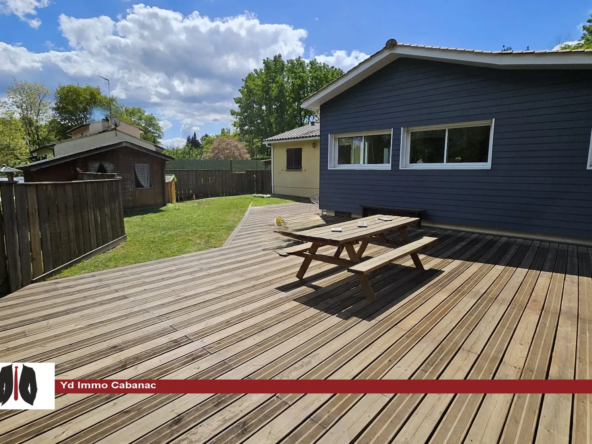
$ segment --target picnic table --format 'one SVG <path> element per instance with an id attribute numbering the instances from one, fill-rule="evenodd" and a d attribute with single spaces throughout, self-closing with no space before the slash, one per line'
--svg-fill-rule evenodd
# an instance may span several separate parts
<path id="1" fill-rule="evenodd" d="M 358 278 L 367 298 L 375 300 L 375 295 L 370 285 L 367 275 L 401 257 L 409 255 L 413 261 L 416 268 L 425 270 L 417 252 L 435 242 L 437 238 L 427 237 L 412 241 L 407 231 L 408 226 L 419 223 L 419 218 L 378 215 L 374 215 L 363 218 L 350 220 L 341 224 L 300 231 L 279 231 L 279 234 L 304 242 L 303 244 L 288 248 L 284 250 L 286 254 L 302 257 L 303 261 L 296 275 L 297 279 L 303 279 L 306 272 L 313 260 L 329 263 L 342 267 L 355 274 Z M 369 244 L 379 244 L 393 247 L 394 248 L 378 256 L 365 260 L 364 255 L 366 249 Z M 334 255 L 322 254 L 318 253 L 319 247 L 332 246 L 336 248 Z M 398 239 L 389 239 L 386 234 L 394 231 L 398 232 Z M 349 259 L 340 257 L 345 249 Z M 367 226 L 362 228 L 358 225 L 365 222 Z M 339 227 L 342 231 L 333 231 Z"/>

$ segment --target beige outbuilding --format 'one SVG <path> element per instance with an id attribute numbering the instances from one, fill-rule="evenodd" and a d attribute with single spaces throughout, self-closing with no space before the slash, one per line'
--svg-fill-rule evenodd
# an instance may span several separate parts
<path id="1" fill-rule="evenodd" d="M 319 192 L 320 157 L 319 151 L 320 131 L 320 122 L 316 121 L 304 126 L 288 131 L 269 138 L 264 141 L 267 145 L 271 146 L 272 164 L 272 190 L 273 194 L 309 197 Z"/>

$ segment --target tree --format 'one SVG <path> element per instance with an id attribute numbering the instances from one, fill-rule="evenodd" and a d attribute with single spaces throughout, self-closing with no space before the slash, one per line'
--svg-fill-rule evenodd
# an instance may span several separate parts
<path id="1" fill-rule="evenodd" d="M 163 132 L 158 119 L 154 115 L 147 113 L 142 107 L 128 107 L 121 104 L 113 97 L 109 98 L 101 93 L 100 88 L 87 85 L 83 86 L 71 84 L 59 86 L 55 92 L 54 101 L 54 120 L 51 125 L 59 139 L 65 139 L 69 130 L 76 126 L 101 119 L 111 114 L 123 121 L 138 126 L 142 131 L 142 138 L 153 143 L 158 143 L 163 136 Z"/>
<path id="2" fill-rule="evenodd" d="M 110 102 L 114 110 L 113 115 L 121 113 L 120 105 L 114 100 L 109 98 L 101 93 L 100 88 L 87 85 L 85 86 L 72 84 L 68 85 L 62 85 L 57 88 L 54 95 L 54 115 L 55 121 L 54 126 L 58 139 L 63 139 L 67 138 L 67 132 L 72 128 L 102 118 L 109 113 L 109 108 Z"/>
<path id="3" fill-rule="evenodd" d="M 26 133 L 20 119 L 16 118 L 12 113 L 6 113 L 0 119 L 0 164 L 5 164 L 9 166 L 16 166 L 22 164 L 27 163 L 29 154 L 29 150 L 25 141 L 26 137 Z"/>
<path id="4" fill-rule="evenodd" d="M 302 126 L 316 118 L 314 112 L 301 108 L 300 104 L 308 96 L 342 75 L 343 70 L 312 60 L 308 62 L 301 58 L 284 61 L 280 55 L 263 60 L 263 68 L 254 70 L 243 79 L 243 85 L 239 90 L 239 96 L 234 99 L 238 109 L 230 111 L 235 120 L 233 124 L 239 131 L 240 138 L 247 143 L 252 154 L 260 146 L 265 138 Z"/>
<path id="5" fill-rule="evenodd" d="M 118 105 L 117 113 L 113 115 L 128 123 L 138 126 L 143 131 L 142 138 L 153 143 L 159 143 L 164 134 L 160 125 L 160 120 L 152 114 L 147 113 L 142 107 L 123 107 L 120 112 Z"/>
<path id="6" fill-rule="evenodd" d="M 221 139 L 231 139 L 236 141 L 243 142 L 240 138 L 240 134 L 237 132 L 232 132 L 230 128 L 222 128 L 220 134 L 214 135 L 210 135 L 206 134 L 200 139 L 201 145 L 201 150 L 203 154 L 204 158 L 211 150 L 216 140 Z"/>
<path id="7" fill-rule="evenodd" d="M 211 149 L 205 156 L 206 159 L 229 160 L 241 159 L 244 160 L 249 160 L 250 158 L 243 143 L 233 139 L 221 137 L 215 140 Z"/>
<path id="8" fill-rule="evenodd" d="M 32 149 L 36 148 L 51 142 L 52 138 L 49 133 L 47 125 L 51 116 L 51 101 L 47 98 L 52 94 L 50 90 L 40 83 L 30 83 L 26 81 L 19 81 L 14 78 L 12 84 L 6 89 L 6 100 L 3 104 L 3 108 L 13 117 L 18 114 L 24 133 L 24 137 Z"/>
<path id="9" fill-rule="evenodd" d="M 168 155 L 176 159 L 200 159 L 201 155 L 197 151 L 193 149 L 188 145 L 181 148 L 167 148 L 164 150 L 164 154 Z"/>
<path id="10" fill-rule="evenodd" d="M 579 42 L 571 45 L 562 45 L 561 48 L 562 50 L 569 49 L 592 49 L 592 12 L 587 20 L 588 25 L 583 25 L 583 32 L 581 38 Z"/>

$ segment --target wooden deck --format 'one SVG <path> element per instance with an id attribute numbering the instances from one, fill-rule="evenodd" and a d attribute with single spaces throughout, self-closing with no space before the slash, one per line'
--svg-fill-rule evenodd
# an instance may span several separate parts
<path id="1" fill-rule="evenodd" d="M 411 265 L 410 258 L 369 275 L 379 300 L 365 300 L 355 277 L 326 264 L 313 263 L 303 283 L 294 278 L 301 258 L 279 256 L 271 250 L 285 240 L 271 234 L 275 215 L 285 216 L 291 228 L 323 223 L 309 204 L 252 208 L 227 247 L 93 274 L 32 285 L 0 300 L 0 362 L 55 362 L 59 378 L 153 379 L 158 378 L 330 378 L 499 379 L 568 378 L 592 379 L 592 250 L 580 247 L 457 232 L 424 229 L 411 236 L 430 235 L 440 240 L 421 255 L 426 271 L 399 265 Z M 56 398 L 56 411 L 0 411 L 0 442 L 73 443 L 108 442 L 273 443 L 378 443 L 397 442 L 586 443 L 592 441 L 592 398 L 587 395 L 280 395 L 61 395 Z M 379 254 L 383 247 L 374 246 L 366 251 Z"/>

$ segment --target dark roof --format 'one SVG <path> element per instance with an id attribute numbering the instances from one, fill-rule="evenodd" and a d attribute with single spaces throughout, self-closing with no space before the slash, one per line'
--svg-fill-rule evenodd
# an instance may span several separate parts
<path id="1" fill-rule="evenodd" d="M 437 49 L 442 50 L 466 52 L 480 53 L 491 54 L 542 54 L 551 53 L 555 54 L 560 53 L 587 52 L 592 53 L 592 49 L 577 49 L 555 50 L 520 50 L 518 51 L 508 50 L 493 51 L 459 48 L 441 47 L 437 46 L 423 45 L 404 43 L 397 42 L 396 45 L 399 46 L 416 48 Z"/>
<path id="2" fill-rule="evenodd" d="M 125 147 L 131 148 L 166 160 L 175 160 L 172 157 L 156 151 L 136 145 L 130 142 L 125 141 L 123 142 L 119 142 L 115 144 L 98 147 L 90 150 L 74 153 L 68 155 L 41 160 L 18 166 L 17 168 L 28 170 L 36 170 L 51 166 L 78 158 L 84 157 L 102 152 Z"/>
<path id="3" fill-rule="evenodd" d="M 301 139 L 316 138 L 320 138 L 320 120 L 311 124 L 307 125 L 273 136 L 264 140 L 264 142 L 277 142 L 286 140 Z"/>

